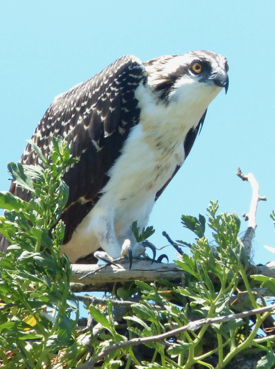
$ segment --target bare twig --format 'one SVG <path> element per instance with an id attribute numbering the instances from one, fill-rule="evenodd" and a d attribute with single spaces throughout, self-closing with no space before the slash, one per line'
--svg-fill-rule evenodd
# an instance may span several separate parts
<path id="1" fill-rule="evenodd" d="M 120 301 L 114 300 L 114 308 L 112 312 L 113 320 L 115 323 L 123 318 L 129 309 L 135 304 L 139 302 L 141 298 L 140 293 L 130 298 L 133 301 Z M 80 339 L 82 345 L 87 346 L 91 344 L 91 339 L 94 339 L 105 329 L 100 322 L 93 326 L 93 319 L 91 315 L 89 315 L 87 327 L 91 330 L 91 335 L 87 336 L 88 335 L 83 335 L 83 339 Z M 92 305 L 99 303 L 103 305 L 108 303 L 108 299 L 103 299 L 85 296 L 78 296 L 78 300 L 87 301 Z"/>
<path id="2" fill-rule="evenodd" d="M 77 298 L 80 301 L 90 304 L 95 305 L 99 304 L 100 305 L 107 305 L 110 300 L 110 299 L 103 298 L 99 298 L 94 296 L 88 296 L 78 295 Z M 123 301 L 111 299 L 111 302 L 114 307 L 127 308 L 131 308 L 135 303 L 136 305 L 136 301 Z M 155 305 L 151 305 L 155 308 L 153 309 L 161 309 L 161 307 L 157 305 L 153 304 Z"/>
<path id="3" fill-rule="evenodd" d="M 98 305 L 96 304 L 103 305 L 107 305 L 110 300 L 111 299 L 102 298 L 98 298 L 94 296 L 88 296 L 78 295 L 77 298 L 78 300 L 91 305 Z M 131 307 L 133 304 L 133 302 L 129 301 L 124 301 L 114 300 L 112 299 L 111 301 L 113 306 L 126 307 Z"/>
<path id="4" fill-rule="evenodd" d="M 247 181 L 251 184 L 252 190 L 252 198 L 250 206 L 250 209 L 248 214 L 243 214 L 245 220 L 248 220 L 248 227 L 243 238 L 242 239 L 246 252 L 247 255 L 250 260 L 251 256 L 252 241 L 255 235 L 255 230 L 257 226 L 256 223 L 256 215 L 258 203 L 260 201 L 266 201 L 266 197 L 260 197 L 259 194 L 259 186 L 253 174 L 251 173 L 244 175 L 240 169 L 239 167 L 237 173 L 238 178 L 239 176 L 243 181 Z"/>
<path id="5" fill-rule="evenodd" d="M 185 331 L 194 331 L 203 326 L 217 323 L 230 321 L 236 319 L 238 319 L 253 315 L 266 313 L 267 312 L 273 312 L 275 309 L 275 305 L 265 307 L 251 310 L 236 314 L 231 314 L 227 316 L 223 316 L 214 318 L 210 318 L 202 319 L 191 322 L 187 325 L 164 333 L 159 335 L 156 335 L 151 337 L 135 338 L 126 342 L 118 343 L 111 346 L 105 349 L 98 355 L 88 362 L 76 368 L 78 369 L 93 369 L 95 364 L 113 351 L 131 346 L 131 347 L 152 342 L 162 342 L 166 339 L 172 336 L 177 335 Z"/>
<path id="6" fill-rule="evenodd" d="M 230 304 L 232 309 L 236 312 L 240 312 L 251 308 L 251 301 L 248 293 L 246 292 L 241 292 L 236 296 L 232 296 L 230 299 Z M 78 295 L 76 297 L 78 300 L 91 305 L 107 305 L 110 299 L 104 298 L 100 298 L 93 296 Z M 131 307 L 136 304 L 136 301 L 123 301 L 111 299 L 111 302 L 114 307 L 132 308 Z M 260 288 L 252 288 L 252 292 L 255 298 L 264 297 L 269 295 L 270 293 L 267 288 L 262 287 Z M 152 304 L 152 308 L 158 310 L 163 309 L 160 305 Z"/>
<path id="7" fill-rule="evenodd" d="M 172 240 L 168 234 L 164 231 L 163 230 L 162 234 L 167 240 L 176 250 L 180 255 L 183 255 L 183 252 L 179 245 L 173 241 Z"/>

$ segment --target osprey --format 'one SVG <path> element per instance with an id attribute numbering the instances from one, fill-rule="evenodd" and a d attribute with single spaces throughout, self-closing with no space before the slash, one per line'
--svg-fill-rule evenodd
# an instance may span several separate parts
<path id="1" fill-rule="evenodd" d="M 69 187 L 69 199 L 61 217 L 67 226 L 62 252 L 66 254 L 71 262 L 75 262 L 101 248 L 114 259 L 120 257 L 125 247 L 132 250 L 134 256 L 139 252 L 131 227 L 134 221 L 141 228 L 146 226 L 155 201 L 160 195 L 186 159 L 203 124 L 208 106 L 223 88 L 228 89 L 228 61 L 222 56 L 209 51 L 199 50 L 182 55 L 164 56 L 150 60 L 144 63 L 134 56 L 123 56 L 91 79 L 74 87 L 67 92 L 56 97 L 35 130 L 32 140 L 39 146 L 45 156 L 49 153 L 53 136 L 62 136 L 69 143 L 72 155 L 80 160 L 70 167 L 63 178 Z M 21 160 L 22 164 L 39 164 L 39 159 L 29 143 L 24 152 Z M 24 199 L 28 195 L 12 184 L 10 191 Z"/>

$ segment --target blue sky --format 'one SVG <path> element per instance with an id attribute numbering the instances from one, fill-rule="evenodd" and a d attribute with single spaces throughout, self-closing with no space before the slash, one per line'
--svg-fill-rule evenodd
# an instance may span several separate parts
<path id="1" fill-rule="evenodd" d="M 174 0 L 104 1 L 27 1 L 14 1 L 0 3 L 0 63 L 1 67 L 0 112 L 1 131 L 0 140 L 0 190 L 7 190 L 9 186 L 6 164 L 11 161 L 18 161 L 37 124 L 56 95 L 64 92 L 76 84 L 90 78 L 122 55 L 132 54 L 144 61 L 164 54 L 183 54 L 191 50 L 207 49 L 221 54 L 228 58 L 230 83 L 228 94 L 221 93 L 210 106 L 203 129 L 195 144 L 187 161 L 157 203 L 149 221 L 156 229 L 156 234 L 150 239 L 158 248 L 168 244 L 161 234 L 164 229 L 174 239 L 192 240 L 187 230 L 183 229 L 180 223 L 181 214 L 191 215 L 206 214 L 205 210 L 211 200 L 219 199 L 221 212 L 236 212 L 239 216 L 250 209 L 251 189 L 249 184 L 241 181 L 234 175 L 239 165 L 244 173 L 252 172 L 260 184 L 260 195 L 267 196 L 268 201 L 259 204 L 257 220 L 258 225 L 254 245 L 256 263 L 267 263 L 274 255 L 263 248 L 264 244 L 274 247 L 275 239 L 273 225 L 269 215 L 275 207 L 274 139 L 275 135 L 274 112 L 275 49 L 274 44 L 274 16 L 275 6 L 273 1 L 195 1 Z M 175 251 L 166 249 L 171 261 L 175 256 Z M 246 230 L 246 223 L 242 221 L 242 231 Z"/>

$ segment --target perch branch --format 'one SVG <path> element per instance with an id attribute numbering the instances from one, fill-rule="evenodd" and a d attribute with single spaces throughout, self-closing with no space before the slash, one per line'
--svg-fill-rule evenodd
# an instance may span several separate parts
<path id="1" fill-rule="evenodd" d="M 114 265 L 108 265 L 106 268 L 102 269 L 97 265 L 76 264 L 72 264 L 71 269 L 72 269 L 71 282 L 74 283 L 95 286 L 100 286 L 108 284 L 106 283 L 124 282 L 129 281 L 142 280 L 146 282 L 150 282 L 159 279 L 167 279 L 171 281 L 180 281 L 184 274 L 177 267 L 174 263 L 153 263 L 147 260 L 139 260 L 135 262 L 130 271 L 128 262 L 120 264 L 120 269 Z M 80 280 L 81 276 L 82 277 L 91 272 L 93 273 Z"/>
<path id="2" fill-rule="evenodd" d="M 118 343 L 111 346 L 105 349 L 98 355 L 88 362 L 76 368 L 79 369 L 93 369 L 95 364 L 102 359 L 107 355 L 116 350 L 131 346 L 131 347 L 152 342 L 162 342 L 166 339 L 172 336 L 177 335 L 185 331 L 194 331 L 203 326 L 223 322 L 227 322 L 233 320 L 242 318 L 253 315 L 266 313 L 269 312 L 273 312 L 275 309 L 275 305 L 265 307 L 251 310 L 236 314 L 231 314 L 227 316 L 223 316 L 214 318 L 209 318 L 197 320 L 192 322 L 185 326 L 157 335 L 151 337 L 135 338 L 126 342 Z"/>
<path id="3" fill-rule="evenodd" d="M 71 282 L 71 287 L 74 292 L 104 291 L 112 289 L 113 283 L 122 283 L 129 281 L 142 280 L 146 282 L 153 282 L 159 279 L 166 279 L 175 282 L 182 282 L 185 277 L 184 271 L 178 269 L 178 267 L 173 263 L 162 264 L 156 263 L 151 264 L 151 261 L 145 260 L 135 262 L 131 270 L 128 269 L 128 264 L 122 264 L 123 268 L 117 268 L 114 266 L 108 266 L 104 269 L 100 269 L 100 267 L 95 264 L 72 264 L 71 267 L 72 271 Z M 265 265 L 251 265 L 251 269 L 249 274 L 260 274 L 264 276 L 275 278 L 275 262 L 270 262 Z M 83 276 L 91 271 L 95 273 L 79 281 L 79 277 Z"/>

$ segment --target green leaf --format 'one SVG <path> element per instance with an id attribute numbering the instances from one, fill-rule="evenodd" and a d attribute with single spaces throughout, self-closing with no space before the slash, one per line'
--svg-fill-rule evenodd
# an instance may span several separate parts
<path id="1" fill-rule="evenodd" d="M 144 241 L 152 235 L 153 235 L 155 231 L 153 227 L 151 226 L 146 227 L 142 228 L 142 231 L 140 231 L 140 227 L 137 226 L 137 221 L 136 221 L 132 223 L 131 229 L 135 237 L 137 242 L 142 242 Z"/>
<path id="2" fill-rule="evenodd" d="M 269 350 L 266 355 L 261 358 L 257 363 L 257 365 L 256 369 L 271 369 L 275 362 L 275 357 L 273 351 Z"/>
<path id="3" fill-rule="evenodd" d="M 23 167 L 25 175 L 33 181 L 39 181 L 39 187 L 37 188 L 41 187 L 41 183 L 43 183 L 45 186 L 45 178 L 44 180 L 45 170 L 41 166 L 35 165 L 23 165 Z"/>
<path id="4" fill-rule="evenodd" d="M 10 239 L 10 237 L 14 235 L 16 233 L 17 229 L 16 224 L 10 221 L 3 217 L 0 217 L 0 233 L 2 233 L 9 241 Z M 7 212 L 4 214 L 7 215 Z"/>
<path id="5" fill-rule="evenodd" d="M 150 327 L 141 319 L 136 316 L 127 316 L 123 318 L 129 321 L 133 321 L 132 322 L 140 324 L 142 327 L 148 330 L 150 330 Z"/>
<path id="6" fill-rule="evenodd" d="M 22 271 L 18 273 L 18 276 L 25 280 L 28 280 L 33 282 L 42 283 L 42 279 L 38 277 L 35 275 L 29 273 L 25 271 Z"/>
<path id="7" fill-rule="evenodd" d="M 152 287 L 146 283 L 145 282 L 136 280 L 135 282 L 138 287 L 140 288 L 141 292 L 150 291 L 150 293 L 153 289 L 153 287 Z"/>
<path id="8" fill-rule="evenodd" d="M 32 179 L 28 176 L 25 174 L 23 165 L 19 163 L 16 166 L 16 164 L 12 162 L 8 164 L 8 169 L 13 178 L 13 182 L 18 185 L 22 188 L 29 191 L 34 192 L 33 183 Z"/>
<path id="9" fill-rule="evenodd" d="M 10 210 L 14 210 L 18 211 L 22 209 L 26 209 L 28 205 L 29 204 L 18 197 L 9 192 L 0 192 L 0 207 L 1 209 Z"/>
<path id="10" fill-rule="evenodd" d="M 275 279 L 273 279 L 273 278 L 261 275 L 250 275 L 250 278 L 260 282 L 266 282 L 270 280 L 274 280 L 275 283 Z"/>
<path id="11" fill-rule="evenodd" d="M 272 277 L 269 281 L 263 283 L 263 287 L 267 288 L 271 293 L 274 297 L 275 293 L 275 281 Z"/>
<path id="12" fill-rule="evenodd" d="M 184 271 L 189 273 L 195 277 L 197 277 L 197 273 L 195 271 L 192 264 L 191 267 L 189 263 L 189 265 L 183 261 L 183 262 L 179 260 L 176 260 L 175 263 L 178 267 Z M 183 255 L 185 259 L 190 257 L 187 256 L 187 255 Z M 189 258 L 188 262 L 190 260 Z"/>
<path id="13" fill-rule="evenodd" d="M 110 331 L 111 333 L 112 329 L 110 323 L 104 314 L 95 306 L 91 305 L 89 309 L 90 309 L 91 316 L 99 323 L 104 327 Z"/>
<path id="14" fill-rule="evenodd" d="M 217 201 L 210 201 L 210 203 L 207 210 L 211 217 L 211 218 L 215 218 L 216 213 L 219 207 L 218 203 L 218 199 Z"/>
<path id="15" fill-rule="evenodd" d="M 144 361 L 142 362 L 143 366 L 136 366 L 137 369 L 141 369 L 145 367 L 147 369 L 167 369 L 171 367 L 159 365 L 158 363 L 152 363 L 145 361 Z"/>
<path id="16" fill-rule="evenodd" d="M 192 231 L 193 232 L 200 238 L 204 236 L 205 228 L 205 224 L 206 222 L 205 217 L 200 214 L 199 215 L 199 219 L 193 216 L 188 216 L 182 215 L 181 219 L 181 223 L 182 223 L 184 227 Z"/>
<path id="17" fill-rule="evenodd" d="M 64 233 L 64 225 L 61 221 L 52 232 L 52 227 L 56 224 L 68 197 L 68 187 L 61 179 L 64 174 L 68 162 L 73 162 L 65 142 L 60 140 L 58 144 L 58 152 L 56 156 L 57 165 L 49 164 L 53 160 L 43 157 L 41 151 L 33 144 L 34 149 L 42 161 L 44 167 L 38 165 L 32 166 L 10 163 L 8 167 L 15 185 L 33 194 L 30 202 L 26 202 L 7 192 L 0 193 L 0 205 L 5 211 L 5 217 L 0 217 L 0 231 L 11 243 L 8 249 L 9 253 L 5 254 L 0 261 L 0 305 L 3 309 L 0 315 L 0 355 L 3 362 L 8 368 L 44 366 L 49 364 L 52 357 L 61 349 L 67 352 L 67 347 L 73 347 L 76 337 L 74 330 L 78 317 L 78 313 L 74 299 L 70 290 L 70 267 L 66 256 L 60 257 L 60 246 Z M 75 367 L 77 354 L 68 363 L 68 367 Z M 29 323 L 28 316 L 35 315 L 35 325 Z M 46 312 L 47 307 L 54 311 L 54 318 Z M 8 349 L 13 353 L 8 360 L 5 356 Z M 14 302 L 12 306 L 4 305 Z M 42 355 L 44 361 L 39 362 Z M 66 352 L 64 359 L 68 357 Z"/>
<path id="18" fill-rule="evenodd" d="M 142 330 L 137 328 L 138 327 L 128 327 L 128 330 L 133 333 L 137 336 L 139 337 L 143 337 L 144 336 Z M 126 320 L 131 320 L 132 317 L 125 317 Z"/>
<path id="19" fill-rule="evenodd" d="M 238 263 L 239 259 L 236 254 L 234 250 L 233 250 L 231 246 L 228 245 L 228 249 L 231 257 L 236 261 L 237 261 Z"/>
<path id="20" fill-rule="evenodd" d="M 21 330 L 25 329 L 29 329 L 33 327 L 30 326 L 22 321 L 17 320 L 15 321 L 11 321 L 0 325 L 0 330 L 1 334 L 4 334 L 10 336 L 17 336 Z"/>
<path id="21" fill-rule="evenodd" d="M 167 353 L 169 353 L 171 355 L 179 355 L 183 353 L 183 352 L 189 350 L 192 346 L 196 346 L 195 345 L 194 343 L 187 343 L 179 340 L 178 339 L 177 344 L 174 344 L 167 349 Z"/>
<path id="22" fill-rule="evenodd" d="M 220 314 L 225 314 L 225 309 L 228 314 L 228 304 L 230 300 L 230 296 L 229 295 L 225 295 L 219 299 L 216 303 L 216 312 Z"/>
<path id="23" fill-rule="evenodd" d="M 198 303 L 198 305 L 202 305 L 205 304 L 205 303 L 207 300 L 200 297 L 190 296 L 190 300 L 191 298 L 192 300 L 190 304 L 190 306 L 196 306 Z"/>
<path id="24" fill-rule="evenodd" d="M 155 314 L 152 308 L 143 304 L 135 304 L 131 306 L 134 313 L 135 314 L 139 317 L 144 320 L 149 320 L 154 321 L 156 318 Z"/>
<path id="25" fill-rule="evenodd" d="M 130 290 L 124 287 L 119 287 L 116 292 L 117 296 L 121 299 L 123 300 L 127 300 L 131 295 L 131 291 L 128 291 Z"/>
<path id="26" fill-rule="evenodd" d="M 123 362 L 120 360 L 110 360 L 109 364 L 112 369 L 122 368 L 121 367 L 123 366 Z"/>
<path id="27" fill-rule="evenodd" d="M 203 237 L 205 232 L 205 227 L 206 221 L 205 217 L 200 214 L 199 215 L 200 230 L 202 231 L 202 236 L 200 237 Z"/>
<path id="28" fill-rule="evenodd" d="M 241 319 L 233 319 L 228 322 L 223 323 L 223 326 L 230 330 L 242 327 L 244 324 L 243 320 Z"/>
<path id="29" fill-rule="evenodd" d="M 262 283 L 261 285 L 266 288 L 274 295 L 275 295 L 275 280 L 274 278 L 261 275 L 251 275 L 250 277 L 255 280 Z"/>
<path id="30" fill-rule="evenodd" d="M 69 340 L 70 338 L 71 332 L 73 327 L 72 324 L 72 320 L 68 317 L 66 315 L 62 315 L 59 319 L 59 326 L 60 328 L 58 334 L 59 338 L 61 337 L 66 340 Z"/>
<path id="31" fill-rule="evenodd" d="M 27 141 L 32 147 L 36 153 L 43 163 L 43 164 L 47 165 L 47 161 L 43 155 L 41 150 L 40 149 L 33 140 L 27 140 Z"/>
<path id="32" fill-rule="evenodd" d="M 65 182 L 63 181 L 61 181 L 59 185 L 58 191 L 56 191 L 59 200 L 58 201 L 56 204 L 55 210 L 56 214 L 56 218 L 59 219 L 63 210 L 67 203 L 69 195 L 69 188 Z"/>

